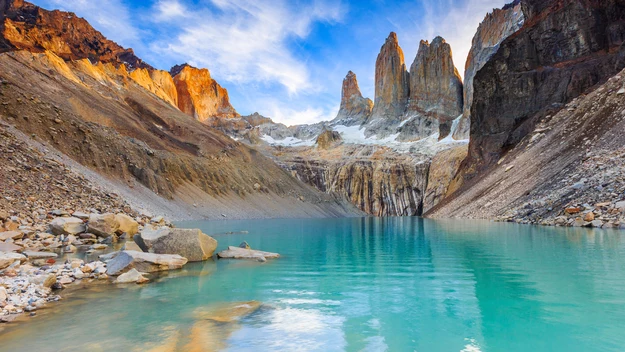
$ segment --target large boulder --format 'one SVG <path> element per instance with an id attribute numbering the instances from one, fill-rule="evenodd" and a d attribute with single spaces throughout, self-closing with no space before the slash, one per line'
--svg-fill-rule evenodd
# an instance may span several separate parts
<path id="1" fill-rule="evenodd" d="M 81 219 L 74 217 L 57 217 L 51 221 L 49 225 L 51 233 L 55 235 L 73 235 L 82 233 L 86 231 L 86 227 L 84 223 Z"/>
<path id="2" fill-rule="evenodd" d="M 23 255 L 18 253 L 2 252 L 0 252 L 0 270 L 5 269 L 16 261 L 18 261 L 22 262 L 26 261 L 26 256 Z"/>
<path id="3" fill-rule="evenodd" d="M 89 232 L 101 237 L 109 237 L 115 234 L 118 230 L 120 226 L 119 222 L 116 220 L 116 216 L 114 214 L 108 213 L 106 214 L 91 214 L 89 218 L 88 224 L 88 228 Z"/>
<path id="4" fill-rule="evenodd" d="M 179 229 L 173 228 L 168 230 L 165 234 L 157 238 L 152 245 L 152 252 L 159 254 L 178 254 L 186 258 L 191 262 L 196 261 L 202 261 L 211 258 L 217 246 L 217 241 L 211 237 L 203 233 L 198 229 Z"/>
<path id="5" fill-rule="evenodd" d="M 139 228 L 139 224 L 131 217 L 123 213 L 115 214 L 115 219 L 119 225 L 117 232 L 119 234 L 125 233 L 131 238 L 138 232 Z"/>
<path id="6" fill-rule="evenodd" d="M 162 228 L 146 228 L 140 233 L 135 234 L 133 237 L 134 242 L 140 247 L 142 251 L 146 252 L 150 251 L 152 247 L 154 242 L 159 238 L 168 234 L 170 228 L 164 227 Z"/>
<path id="7" fill-rule="evenodd" d="M 161 254 L 147 253 L 135 251 L 123 251 L 118 253 L 115 257 L 108 261 L 106 274 L 116 276 L 136 268 L 140 272 L 146 272 L 146 273 L 170 270 L 179 269 L 185 264 L 187 263 L 187 259 L 179 255 Z"/>

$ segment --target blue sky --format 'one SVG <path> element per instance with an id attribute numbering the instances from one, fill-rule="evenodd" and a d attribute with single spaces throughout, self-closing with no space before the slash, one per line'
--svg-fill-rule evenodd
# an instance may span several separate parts
<path id="1" fill-rule="evenodd" d="M 172 65 L 187 62 L 195 66 L 208 68 L 215 79 L 228 89 L 233 106 L 243 115 L 257 112 L 287 124 L 311 123 L 334 118 L 338 110 L 342 80 L 350 69 L 356 73 L 364 96 L 374 99 L 374 65 L 381 45 L 391 31 L 397 32 L 408 67 L 413 62 L 420 39 L 432 40 L 437 35 L 443 36 L 452 47 L 455 64 L 463 75 L 465 61 L 475 30 L 487 12 L 504 5 L 507 0 L 429 0 L 395 1 L 374 0 L 362 1 L 290 0 L 98 0 L 31 0 L 36 4 L 48 9 L 60 9 L 74 12 L 88 21 L 110 39 L 126 47 L 132 47 L 138 56 L 157 68 L 168 70 Z"/>

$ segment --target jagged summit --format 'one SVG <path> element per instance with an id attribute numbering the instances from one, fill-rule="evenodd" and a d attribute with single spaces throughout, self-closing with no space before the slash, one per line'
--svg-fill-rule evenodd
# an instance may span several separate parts
<path id="1" fill-rule="evenodd" d="M 129 69 L 141 68 L 154 69 L 135 55 L 133 50 L 124 48 L 103 36 L 100 32 L 96 30 L 84 19 L 79 17 L 74 14 L 57 10 L 49 11 L 22 0 L 1 0 L 0 5 L 0 11 L 2 16 L 0 44 L 0 52 L 19 50 L 27 50 L 33 52 L 42 52 L 47 50 L 66 60 L 88 59 L 93 62 L 111 63 L 116 66 L 124 65 Z"/>
<path id="2" fill-rule="evenodd" d="M 194 67 L 187 63 L 182 63 L 184 64 L 179 64 L 172 67 L 169 72 L 171 75 L 173 77 L 177 75 L 186 68 L 195 69 L 197 69 Z"/>
<path id="3" fill-rule="evenodd" d="M 451 47 L 442 37 L 438 36 L 430 43 L 422 40 L 415 58 L 410 69 L 410 98 L 408 106 L 408 114 L 418 114 L 437 121 L 431 124 L 439 126 L 439 137 L 444 138 L 451 131 L 451 122 L 462 113 L 463 101 L 463 84 L 459 73 L 454 64 Z"/>
<path id="4" fill-rule="evenodd" d="M 375 97 L 372 115 L 372 119 L 387 118 L 393 119 L 402 115 L 405 109 L 409 93 L 409 78 L 404 59 L 404 55 L 403 51 L 399 45 L 396 33 L 391 32 L 381 49 L 376 61 L 375 76 Z"/>
<path id="5" fill-rule="evenodd" d="M 369 99 L 362 96 L 355 73 L 350 70 L 343 81 L 340 108 L 336 118 L 332 121 L 334 123 L 348 126 L 359 125 L 365 122 L 370 115 L 373 107 L 373 102 Z"/>
<path id="6" fill-rule="evenodd" d="M 199 69 L 186 64 L 174 66 L 171 71 L 178 95 L 178 107 L 180 110 L 202 122 L 207 122 L 212 118 L 231 118 L 240 116 L 229 102 L 229 98 L 227 90 L 220 85 L 212 78 L 208 69 Z"/>

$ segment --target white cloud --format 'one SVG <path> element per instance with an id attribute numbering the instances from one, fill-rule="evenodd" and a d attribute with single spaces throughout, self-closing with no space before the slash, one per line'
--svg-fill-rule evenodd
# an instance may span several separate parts
<path id="1" fill-rule="evenodd" d="M 512 0 L 468 0 L 464 1 L 450 0 L 436 0 L 423 2 L 427 13 L 424 17 L 426 20 L 421 29 L 420 33 L 426 35 L 426 39 L 431 40 L 436 36 L 440 35 L 451 45 L 453 53 L 454 63 L 463 77 L 466 60 L 472 44 L 472 40 L 479 26 L 486 14 L 496 8 L 500 8 Z M 410 65 L 412 61 L 406 63 Z"/>
<path id="2" fill-rule="evenodd" d="M 84 18 L 96 29 L 101 32 L 108 38 L 115 41 L 124 47 L 128 47 L 140 45 L 140 40 L 138 30 L 134 27 L 131 15 L 129 10 L 122 0 L 101 0 L 97 1 L 89 0 L 41 0 L 36 3 L 48 9 L 59 9 L 63 11 L 71 11 Z"/>
<path id="3" fill-rule="evenodd" d="M 183 18 L 188 16 L 188 12 L 186 7 L 177 0 L 162 0 L 157 2 L 156 7 L 156 12 L 155 19 L 158 21 L 170 21 L 168 20 Z"/>
<path id="4" fill-rule="evenodd" d="M 287 106 L 278 101 L 271 101 L 260 105 L 263 105 L 259 108 L 263 115 L 270 117 L 275 121 L 282 123 L 288 126 L 302 124 L 311 124 L 323 121 L 328 121 L 334 118 L 338 112 L 339 107 L 328 109 L 308 106 L 300 109 Z"/>
<path id="5" fill-rule="evenodd" d="M 197 66 L 208 67 L 218 78 L 239 84 L 254 82 L 269 83 L 278 83 L 285 87 L 290 94 L 312 89 L 313 85 L 310 81 L 310 74 L 305 61 L 297 57 L 290 46 L 291 39 L 303 39 L 309 34 L 312 24 L 318 21 L 339 21 L 343 12 L 340 4 L 326 4 L 319 2 L 306 6 L 295 6 L 287 0 L 270 1 L 240 0 L 212 0 L 212 4 L 220 11 L 212 11 L 207 8 L 194 10 L 183 23 L 171 23 L 181 32 L 173 40 L 167 37 L 152 46 L 163 53 L 172 54 Z M 161 10 L 171 7 L 175 12 L 184 7 L 177 1 L 168 0 L 159 2 L 156 7 L 157 14 L 155 18 L 165 20 Z"/>

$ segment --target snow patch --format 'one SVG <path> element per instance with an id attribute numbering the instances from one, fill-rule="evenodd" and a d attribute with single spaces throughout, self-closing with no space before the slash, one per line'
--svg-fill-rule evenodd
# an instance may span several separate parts
<path id="1" fill-rule="evenodd" d="M 293 137 L 288 137 L 281 140 L 277 140 L 272 137 L 268 135 L 263 135 L 261 138 L 262 140 L 271 145 L 295 147 L 296 146 L 313 146 L 316 142 L 313 140 L 304 140 Z"/>

